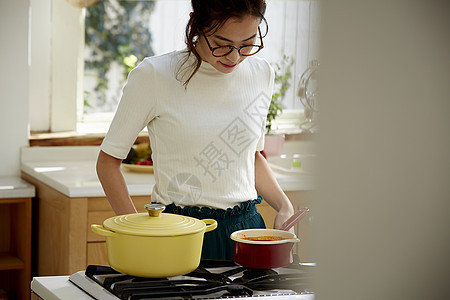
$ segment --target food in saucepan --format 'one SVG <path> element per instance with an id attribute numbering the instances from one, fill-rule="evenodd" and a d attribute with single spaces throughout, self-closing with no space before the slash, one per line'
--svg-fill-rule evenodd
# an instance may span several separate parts
<path id="1" fill-rule="evenodd" d="M 285 237 L 277 236 L 248 236 L 250 237 L 245 236 L 241 238 L 245 239 L 243 240 L 261 241 L 277 241 L 286 239 Z"/>

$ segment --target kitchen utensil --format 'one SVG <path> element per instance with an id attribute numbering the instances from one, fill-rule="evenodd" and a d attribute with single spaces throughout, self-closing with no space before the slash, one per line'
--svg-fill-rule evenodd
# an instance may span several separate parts
<path id="1" fill-rule="evenodd" d="M 90 225 L 93 232 L 106 237 L 106 241 L 108 261 L 112 268 L 120 272 L 131 275 L 141 277 L 161 278 L 186 274 L 196 269 L 200 262 L 204 233 L 213 230 L 217 227 L 217 222 L 212 219 L 206 219 L 200 220 L 190 217 L 162 212 L 166 206 L 159 204 L 149 204 L 145 206 L 147 213 L 139 213 L 116 216 L 105 220 L 102 225 Z"/>
<path id="2" fill-rule="evenodd" d="M 287 231 L 291 228 L 301 219 L 308 213 L 310 209 L 308 208 L 302 208 L 298 211 L 292 216 L 284 223 L 283 222 L 282 226 L 278 229 Z"/>
<path id="3" fill-rule="evenodd" d="M 263 269 L 268 269 L 282 267 L 292 263 L 292 258 L 291 251 L 295 243 L 299 242 L 299 240 L 295 234 L 284 230 L 272 229 L 247 229 L 233 232 L 230 237 L 233 241 L 233 259 L 235 263 L 248 268 Z M 263 236 L 273 236 L 282 237 L 282 240 L 267 241 L 253 240 L 245 239 L 249 237 L 260 237 Z"/>

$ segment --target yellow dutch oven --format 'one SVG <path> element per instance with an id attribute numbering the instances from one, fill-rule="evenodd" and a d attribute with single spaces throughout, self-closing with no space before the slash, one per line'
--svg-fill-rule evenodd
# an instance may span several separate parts
<path id="1" fill-rule="evenodd" d="M 212 219 L 199 220 L 195 218 L 162 212 L 166 207 L 160 204 L 149 204 L 144 206 L 148 213 L 140 213 L 123 215 L 112 217 L 104 221 L 102 225 L 91 225 L 92 231 L 106 237 L 107 255 L 110 266 L 117 271 L 134 276 L 157 278 L 174 276 L 186 274 L 196 269 L 200 262 L 204 233 L 217 228 L 217 222 Z"/>

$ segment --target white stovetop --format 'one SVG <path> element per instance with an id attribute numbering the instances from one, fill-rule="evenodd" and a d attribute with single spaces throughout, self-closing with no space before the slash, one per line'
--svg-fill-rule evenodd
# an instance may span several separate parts
<path id="1" fill-rule="evenodd" d="M 78 288 L 73 284 L 69 280 L 69 276 L 49 276 L 47 277 L 34 277 L 31 283 L 31 290 L 41 298 L 45 300 L 92 300 L 93 298 L 88 295 Z M 314 300 L 314 294 L 306 294 L 302 295 L 294 295 L 290 296 L 288 295 L 284 296 L 276 297 L 277 300 L 290 300 L 295 299 L 310 300 Z M 262 296 L 255 299 L 266 300 L 275 299 L 271 296 Z M 253 299 L 255 298 L 238 298 L 241 299 Z"/>
<path id="2" fill-rule="evenodd" d="M 96 175 L 95 167 L 97 156 L 100 150 L 98 146 L 52 146 L 48 147 L 25 147 L 21 149 L 21 170 L 31 176 L 46 184 L 69 197 L 103 197 L 105 195 Z M 122 171 L 131 196 L 151 195 L 152 190 L 155 183 L 153 174 L 149 173 L 137 173 L 126 170 Z M 295 173 L 277 171 L 278 170 L 274 169 L 275 175 L 282 189 L 287 192 L 294 191 L 311 190 L 313 187 L 312 177 L 308 176 L 299 177 L 291 175 Z"/>
<path id="3" fill-rule="evenodd" d="M 47 277 L 36 277 L 32 279 L 31 286 L 31 290 L 41 298 L 45 300 L 92 300 L 93 298 L 88 295 L 74 285 L 69 281 L 69 276 L 49 276 Z"/>

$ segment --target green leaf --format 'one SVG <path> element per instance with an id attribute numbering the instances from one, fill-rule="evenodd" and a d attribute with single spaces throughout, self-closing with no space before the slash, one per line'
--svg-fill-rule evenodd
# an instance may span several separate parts
<path id="1" fill-rule="evenodd" d="M 292 77 L 291 69 L 294 63 L 294 58 L 284 55 L 282 60 L 272 65 L 274 69 L 275 73 L 275 82 L 274 93 L 273 93 L 267 116 L 266 127 L 266 134 L 270 134 L 272 127 L 272 123 L 276 118 L 283 111 L 282 102 L 284 98 L 287 91 L 291 85 L 290 81 Z"/>

